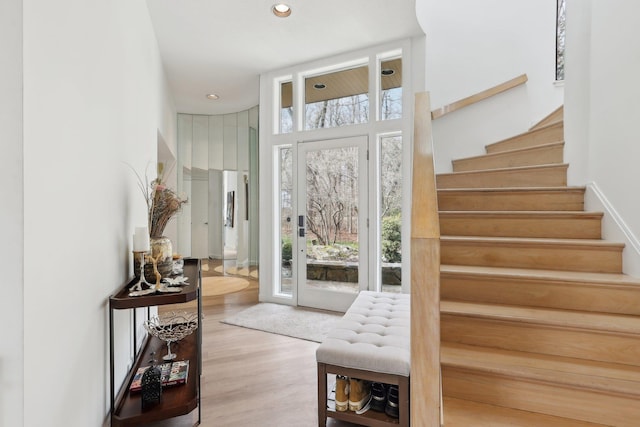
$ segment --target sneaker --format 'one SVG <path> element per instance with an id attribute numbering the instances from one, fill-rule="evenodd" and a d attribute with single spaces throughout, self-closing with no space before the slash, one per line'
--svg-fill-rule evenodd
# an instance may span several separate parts
<path id="1" fill-rule="evenodd" d="M 349 401 L 348 406 L 350 411 L 359 411 L 369 402 L 371 394 L 371 386 L 370 382 L 363 380 L 351 378 L 349 388 Z"/>
<path id="2" fill-rule="evenodd" d="M 336 375 L 335 400 L 335 407 L 336 411 L 344 412 L 348 409 L 349 391 L 349 378 L 345 376 L 341 375 Z"/>
<path id="3" fill-rule="evenodd" d="M 371 387 L 371 397 L 372 395 L 370 406 L 372 410 L 379 412 L 384 412 L 387 400 L 387 394 L 386 385 L 382 383 L 373 383 Z"/>
<path id="4" fill-rule="evenodd" d="M 385 413 L 390 417 L 395 418 L 399 418 L 399 404 L 398 391 L 398 387 L 392 384 L 389 388 L 387 402 L 385 409 Z"/>

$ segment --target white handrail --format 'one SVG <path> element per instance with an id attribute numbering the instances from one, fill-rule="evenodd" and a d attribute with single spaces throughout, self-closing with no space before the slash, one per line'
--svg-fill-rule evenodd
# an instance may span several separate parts
<path id="1" fill-rule="evenodd" d="M 452 103 L 431 111 L 431 118 L 434 120 L 439 118 L 447 114 L 476 103 L 523 84 L 527 82 L 528 78 L 525 73 L 510 80 L 465 98 L 459 100 Z"/>

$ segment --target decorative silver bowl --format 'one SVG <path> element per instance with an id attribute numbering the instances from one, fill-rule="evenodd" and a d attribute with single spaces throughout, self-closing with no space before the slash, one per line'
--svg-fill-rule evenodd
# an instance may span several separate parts
<path id="1" fill-rule="evenodd" d="M 167 355 L 163 356 L 163 360 L 173 360 L 178 356 L 171 352 L 171 343 L 181 340 L 192 333 L 198 326 L 198 318 L 196 312 L 168 312 L 151 318 L 144 322 L 144 327 L 149 334 L 162 340 L 167 342 L 168 350 Z"/>

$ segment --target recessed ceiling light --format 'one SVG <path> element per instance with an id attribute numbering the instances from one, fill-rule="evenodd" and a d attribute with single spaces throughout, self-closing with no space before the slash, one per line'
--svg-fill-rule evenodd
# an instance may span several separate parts
<path id="1" fill-rule="evenodd" d="M 272 6 L 272 12 L 277 16 L 282 18 L 287 17 L 291 15 L 291 8 L 287 5 L 283 3 L 279 3 Z"/>
<path id="2" fill-rule="evenodd" d="M 215 94 L 208 94 L 207 93 L 206 98 L 210 100 L 215 100 L 219 99 L 219 95 Z"/>
<path id="3" fill-rule="evenodd" d="M 394 74 L 395 72 L 395 70 L 391 69 L 382 69 L 381 72 L 382 75 L 385 76 L 389 76 Z"/>
<path id="4" fill-rule="evenodd" d="M 313 85 L 314 88 L 318 90 L 321 90 L 326 88 L 326 85 L 322 83 L 317 83 Z"/>

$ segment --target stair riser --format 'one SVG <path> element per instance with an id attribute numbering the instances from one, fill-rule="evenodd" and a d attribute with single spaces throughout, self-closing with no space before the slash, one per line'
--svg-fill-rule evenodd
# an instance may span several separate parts
<path id="1" fill-rule="evenodd" d="M 527 148 L 550 143 L 560 142 L 564 140 L 564 132 L 563 123 L 559 123 L 554 125 L 528 133 L 500 141 L 486 146 L 486 153 L 492 153 Z"/>
<path id="2" fill-rule="evenodd" d="M 479 317 L 451 315 L 446 313 L 441 315 L 441 337 L 442 341 L 520 351 L 578 358 L 583 359 L 640 366 L 640 335 L 604 333 L 596 331 L 534 324 L 525 322 L 502 320 L 496 320 Z"/>
<path id="3" fill-rule="evenodd" d="M 454 172 L 494 169 L 502 168 L 539 165 L 554 164 L 559 164 L 563 162 L 563 144 L 558 144 L 531 150 L 500 153 L 499 155 L 477 157 L 475 158 L 455 160 L 452 163 Z"/>
<path id="4" fill-rule="evenodd" d="M 564 192 L 539 190 L 534 192 L 521 192 L 515 191 L 501 192 L 460 191 L 438 192 L 438 206 L 441 211 L 462 211 L 466 210 L 481 211 L 494 211 L 498 210 L 509 211 L 582 211 L 584 207 L 584 191 L 568 190 Z"/>
<path id="5" fill-rule="evenodd" d="M 621 288 L 613 286 L 594 286 L 586 284 L 580 284 L 530 279 L 511 279 L 493 276 L 474 277 L 467 275 L 441 273 L 441 297 L 445 300 L 449 300 L 551 308 L 633 315 L 640 315 L 640 288 L 636 289 L 629 287 Z"/>
<path id="6" fill-rule="evenodd" d="M 477 172 L 464 172 L 449 174 L 436 175 L 436 184 L 437 188 L 494 188 L 517 187 L 553 187 L 566 186 L 567 182 L 567 165 L 560 165 L 541 168 L 525 169 L 518 169 L 514 170 L 506 169 Z"/>
<path id="7" fill-rule="evenodd" d="M 480 372 L 470 372 L 444 366 L 442 371 L 444 396 L 535 412 L 607 425 L 614 425 L 620 427 L 636 427 L 640 418 L 640 406 L 637 401 L 630 397 L 610 395 L 593 391 L 560 387 L 552 383 L 531 382 L 510 377 L 506 377 Z"/>
<path id="8" fill-rule="evenodd" d="M 518 217 L 507 217 L 499 215 L 492 217 L 486 215 L 482 216 L 450 214 L 442 211 L 440 218 L 441 235 L 462 236 L 514 237 L 555 238 L 596 239 L 601 238 L 601 222 L 600 217 L 583 217 L 579 216 L 562 218 L 550 218 L 542 216 Z"/>
<path id="9" fill-rule="evenodd" d="M 587 247 L 556 245 L 528 246 L 524 244 L 516 245 L 497 242 L 464 242 L 441 239 L 441 264 L 541 269 L 582 271 L 587 272 L 622 273 L 622 248 L 617 248 L 585 246 Z"/>

